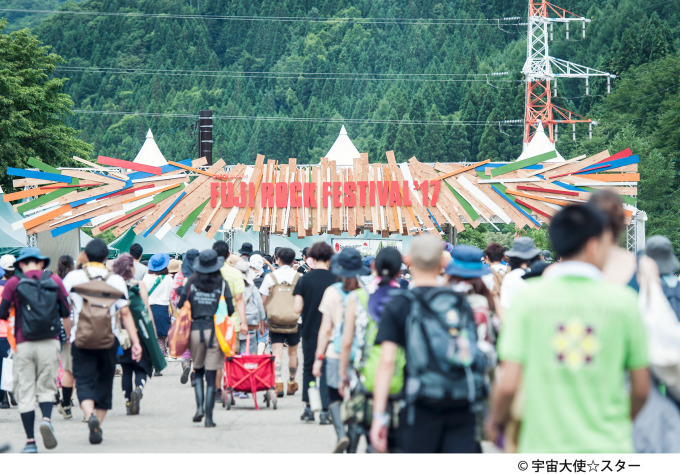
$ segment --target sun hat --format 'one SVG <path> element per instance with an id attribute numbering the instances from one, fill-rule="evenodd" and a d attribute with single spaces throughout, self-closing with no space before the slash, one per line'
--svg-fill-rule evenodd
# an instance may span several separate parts
<path id="1" fill-rule="evenodd" d="M 340 253 L 334 255 L 331 259 L 331 272 L 341 277 L 348 278 L 370 274 L 370 270 L 363 265 L 361 254 L 355 249 L 346 246 Z"/>
<path id="2" fill-rule="evenodd" d="M 174 274 L 179 272 L 181 268 L 182 262 L 179 260 L 175 259 L 171 259 L 168 265 L 168 273 Z"/>
<path id="3" fill-rule="evenodd" d="M 253 251 L 253 246 L 252 244 L 248 242 L 244 242 L 239 250 L 239 254 L 241 255 L 245 255 L 249 256 L 252 255 Z"/>
<path id="4" fill-rule="evenodd" d="M 659 274 L 664 275 L 673 274 L 680 269 L 680 263 L 674 253 L 670 240 L 666 237 L 657 235 L 648 238 L 646 242 L 645 254 L 656 262 L 659 269 Z"/>
<path id="5" fill-rule="evenodd" d="M 255 254 L 250 257 L 249 261 L 250 267 L 254 269 L 258 274 L 262 272 L 263 271 L 264 263 L 264 259 L 261 255 Z"/>
<path id="6" fill-rule="evenodd" d="M 541 276 L 547 267 L 551 265 L 551 263 L 544 261 L 539 260 L 539 261 L 534 262 L 521 278 L 525 279 L 525 280 Z"/>
<path id="7" fill-rule="evenodd" d="M 218 257 L 217 252 L 211 248 L 206 250 L 202 251 L 194 262 L 194 271 L 198 273 L 204 273 L 202 274 L 212 273 L 221 269 L 224 264 L 224 257 Z"/>
<path id="8" fill-rule="evenodd" d="M 50 262 L 50 258 L 42 255 L 40 249 L 33 247 L 25 247 L 21 249 L 18 259 L 16 259 L 15 264 L 17 264 L 22 261 L 30 258 L 42 261 L 44 262 L 44 266 L 45 268 L 49 267 Z"/>
<path id="9" fill-rule="evenodd" d="M 8 254 L 1 257 L 0 258 L 0 268 L 1 268 L 6 271 L 11 271 L 15 270 L 15 266 L 16 259 L 17 258 L 12 255 Z"/>
<path id="10" fill-rule="evenodd" d="M 545 262 L 552 263 L 553 261 L 553 259 L 550 251 L 548 250 L 543 250 L 542 252 L 541 250 L 541 255 L 545 261 Z"/>
<path id="11" fill-rule="evenodd" d="M 445 271 L 448 275 L 455 276 L 462 278 L 477 278 L 492 273 L 489 269 L 484 267 L 482 261 L 483 251 L 473 246 L 463 245 L 457 245 L 451 252 L 452 261 L 447 266 Z"/>
<path id="12" fill-rule="evenodd" d="M 510 251 L 506 252 L 506 256 L 511 257 L 516 257 L 525 260 L 529 260 L 535 257 L 540 254 L 541 250 L 535 247 L 533 239 L 529 237 L 519 237 L 514 240 L 512 248 Z"/>
<path id="13" fill-rule="evenodd" d="M 370 270 L 371 264 L 375 261 L 375 257 L 371 256 L 367 256 L 363 258 L 362 263 L 364 266 Z"/>
<path id="14" fill-rule="evenodd" d="M 153 255 L 150 259 L 148 263 L 148 267 L 149 271 L 157 272 L 162 270 L 168 267 L 170 260 L 171 260 L 169 255 L 164 253 L 158 253 Z"/>
<path id="15" fill-rule="evenodd" d="M 243 260 L 241 260 L 233 266 L 242 273 L 244 277 L 244 279 L 250 283 L 252 283 L 255 277 L 255 273 L 250 267 L 249 263 Z"/>

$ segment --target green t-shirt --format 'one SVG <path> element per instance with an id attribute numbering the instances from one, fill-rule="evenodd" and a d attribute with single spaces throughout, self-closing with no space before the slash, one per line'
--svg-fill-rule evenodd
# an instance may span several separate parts
<path id="1" fill-rule="evenodd" d="M 629 394 L 625 387 L 625 374 L 627 370 L 643 368 L 648 365 L 646 333 L 637 305 L 637 296 L 633 290 L 584 277 L 564 276 L 530 283 L 517 297 L 504 319 L 499 342 L 499 356 L 503 360 L 522 364 L 522 390 L 525 397 L 519 443 L 519 452 L 601 452 L 633 452 Z"/>

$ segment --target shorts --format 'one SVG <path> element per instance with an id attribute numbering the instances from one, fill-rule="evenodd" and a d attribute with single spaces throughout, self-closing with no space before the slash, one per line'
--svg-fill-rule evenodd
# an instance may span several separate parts
<path id="1" fill-rule="evenodd" d="M 270 331 L 270 336 L 271 344 L 283 343 L 287 343 L 289 347 L 293 346 L 297 346 L 300 342 L 300 334 L 299 330 L 295 333 L 291 333 L 287 334 L 281 333 L 275 333 Z"/>
<path id="2" fill-rule="evenodd" d="M 62 344 L 60 353 L 61 355 L 62 367 L 64 371 L 73 372 L 73 361 L 71 353 L 71 344 L 67 343 L 66 344 Z"/>
<path id="3" fill-rule="evenodd" d="M 191 357 L 195 369 L 216 370 L 222 370 L 225 357 L 216 338 L 213 335 L 212 347 L 208 347 L 210 342 L 213 329 L 193 329 L 190 334 L 190 349 Z M 203 341 L 201 341 L 201 331 L 203 335 Z"/>
<path id="4" fill-rule="evenodd" d="M 112 391 L 117 357 L 118 343 L 109 349 L 80 349 L 74 343 L 71 347 L 71 352 L 73 363 L 73 373 L 76 384 L 76 390 L 79 401 L 94 400 L 95 409 L 108 410 L 112 409 Z"/>
<path id="5" fill-rule="evenodd" d="M 29 341 L 17 344 L 17 352 L 14 356 L 14 394 L 17 399 L 20 413 L 32 412 L 35 408 L 35 403 L 53 402 L 57 391 L 56 379 L 58 372 L 59 341 L 55 339 L 46 339 L 38 341 Z"/>

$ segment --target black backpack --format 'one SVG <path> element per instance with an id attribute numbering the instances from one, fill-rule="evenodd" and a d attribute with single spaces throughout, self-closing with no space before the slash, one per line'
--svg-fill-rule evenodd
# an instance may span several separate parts
<path id="1" fill-rule="evenodd" d="M 477 333 L 472 310 L 464 295 L 458 293 L 447 287 L 441 287 L 423 291 L 417 290 L 400 293 L 411 299 L 411 309 L 406 321 L 406 364 L 405 397 L 408 407 L 407 418 L 408 424 L 414 424 L 414 403 L 440 407 L 468 407 L 472 409 L 474 404 L 487 396 L 488 389 L 484 374 L 488 363 L 486 355 L 477 347 Z"/>
<path id="2" fill-rule="evenodd" d="M 675 313 L 679 321 L 680 319 L 680 284 L 679 284 L 672 288 L 664 284 L 662 284 L 663 291 L 671 306 Z"/>
<path id="3" fill-rule="evenodd" d="M 59 288 L 57 284 L 51 277 L 51 272 L 44 272 L 39 280 L 30 278 L 20 273 L 16 276 L 20 279 L 16 289 L 19 303 L 18 313 L 20 318 L 24 338 L 30 341 L 48 339 L 53 338 L 60 334 L 61 326 L 58 304 L 58 294 Z"/>

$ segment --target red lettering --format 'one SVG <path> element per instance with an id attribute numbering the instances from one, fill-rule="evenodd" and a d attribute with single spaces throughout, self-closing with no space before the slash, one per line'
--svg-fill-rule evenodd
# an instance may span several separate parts
<path id="1" fill-rule="evenodd" d="M 389 205 L 392 206 L 396 205 L 400 206 L 402 205 L 402 201 L 398 183 L 397 181 L 390 181 Z"/>
<path id="2" fill-rule="evenodd" d="M 322 199 L 322 204 L 325 208 L 329 206 L 328 202 L 328 198 L 332 195 L 330 190 L 332 183 L 328 182 L 323 182 Z"/>
<path id="3" fill-rule="evenodd" d="M 222 181 L 222 206 L 231 208 L 233 205 L 234 191 L 234 187 L 233 182 L 226 183 Z"/>
<path id="4" fill-rule="evenodd" d="M 359 199 L 359 205 L 361 206 L 365 206 L 366 204 L 366 189 L 368 186 L 368 181 L 358 181 L 357 183 L 358 187 Z"/>
<path id="5" fill-rule="evenodd" d="M 286 208 L 288 203 L 288 184 L 284 182 L 278 182 L 275 187 L 276 203 L 277 208 Z"/>
<path id="6" fill-rule="evenodd" d="M 241 181 L 240 186 L 240 190 L 239 195 L 235 200 L 234 198 L 235 204 L 235 206 L 239 208 L 243 208 L 247 206 L 248 199 L 247 190 L 247 183 Z M 228 183 L 231 184 L 233 183 Z"/>
<path id="7" fill-rule="evenodd" d="M 297 194 L 301 191 L 302 185 L 300 182 L 291 182 L 289 189 L 290 195 L 290 204 L 292 208 L 298 208 L 302 206 L 302 198 Z"/>
<path id="8" fill-rule="evenodd" d="M 352 181 L 344 182 L 344 194 L 345 196 L 344 201 L 344 205 L 347 207 L 355 207 L 356 203 L 356 194 L 355 196 L 356 183 Z"/>
<path id="9" fill-rule="evenodd" d="M 262 183 L 261 197 L 262 203 L 261 202 L 262 207 L 266 207 L 273 208 L 274 206 L 274 185 L 271 183 Z"/>
<path id="10" fill-rule="evenodd" d="M 432 198 L 431 200 L 432 206 L 436 206 L 440 189 L 441 184 L 441 180 L 437 180 L 432 183 L 434 187 Z"/>
<path id="11" fill-rule="evenodd" d="M 389 182 L 379 181 L 377 184 L 377 189 L 380 205 L 381 206 L 386 206 L 389 194 Z"/>
<path id="12" fill-rule="evenodd" d="M 303 202 L 304 207 L 317 208 L 316 198 L 315 200 L 316 183 L 304 183 L 303 190 L 303 198 L 304 204 Z"/>
<path id="13" fill-rule="evenodd" d="M 369 204 L 370 206 L 374 206 L 376 205 L 375 194 L 375 185 L 376 185 L 375 181 L 370 181 L 369 184 Z"/>
<path id="14" fill-rule="evenodd" d="M 220 183 L 218 182 L 211 182 L 210 203 L 211 207 L 214 208 L 217 206 L 217 202 L 220 197 L 220 189 L 219 191 Z"/>
<path id="15" fill-rule="evenodd" d="M 340 207 L 342 206 L 341 202 L 342 190 L 342 183 L 340 182 L 333 182 L 332 185 L 333 190 L 332 195 L 332 206 L 335 207 Z"/>
<path id="16" fill-rule="evenodd" d="M 403 205 L 408 206 L 412 206 L 412 203 L 410 199 L 410 193 L 408 183 L 407 181 L 403 181 L 402 187 L 403 193 Z"/>
<path id="17" fill-rule="evenodd" d="M 251 182 L 248 185 L 248 192 L 249 198 L 248 207 L 253 208 L 255 207 L 255 197 L 256 199 L 255 183 Z"/>
<path id="18" fill-rule="evenodd" d="M 422 193 L 422 203 L 424 207 L 429 207 L 429 200 L 428 193 L 429 181 L 426 180 L 421 183 L 420 186 Z"/>

